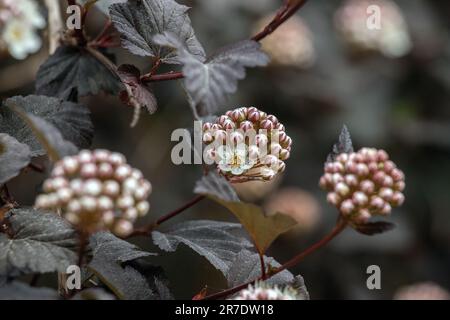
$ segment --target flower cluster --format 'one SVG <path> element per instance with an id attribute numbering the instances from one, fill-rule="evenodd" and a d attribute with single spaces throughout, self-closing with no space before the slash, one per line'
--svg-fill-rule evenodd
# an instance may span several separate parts
<path id="1" fill-rule="evenodd" d="M 412 47 L 412 43 L 407 25 L 403 16 L 397 5 L 392 0 L 347 0 L 337 12 L 335 18 L 336 27 L 344 40 L 352 50 L 360 52 L 376 51 L 390 58 L 396 58 L 408 54 Z"/>
<path id="2" fill-rule="evenodd" d="M 244 107 L 229 111 L 225 115 L 219 116 L 214 123 L 207 122 L 203 124 L 203 142 L 208 145 L 205 149 L 205 158 L 210 164 L 215 163 L 220 173 L 232 182 L 243 182 L 253 180 L 271 180 L 279 173 L 284 171 L 285 167 L 284 160 L 288 159 L 290 155 L 292 140 L 286 133 L 284 125 L 279 122 L 277 118 L 253 107 L 248 108 Z"/>
<path id="3" fill-rule="evenodd" d="M 133 232 L 133 223 L 138 217 L 146 214 L 149 209 L 149 204 L 146 200 L 151 192 L 152 187 L 139 170 L 131 168 L 126 162 L 125 157 L 121 154 L 98 149 L 93 151 L 83 150 L 78 155 L 66 157 L 55 164 L 50 178 L 45 181 L 43 187 L 45 193 L 37 197 L 35 204 L 36 208 L 60 210 L 63 217 L 83 232 L 91 233 L 103 229 L 108 229 L 120 236 L 125 236 Z"/>
<path id="4" fill-rule="evenodd" d="M 239 292 L 232 300 L 303 300 L 298 293 L 294 288 L 287 286 L 282 289 L 277 286 L 273 286 L 266 284 L 263 282 L 258 282 L 254 285 L 250 285 L 245 289 Z"/>
<path id="5" fill-rule="evenodd" d="M 12 56 L 17 59 L 25 59 L 28 54 L 37 52 L 40 48 L 42 44 L 40 37 L 37 33 L 37 29 L 41 29 L 46 26 L 46 22 L 39 9 L 37 2 L 34 0 L 0 0 L 0 49 L 9 51 Z"/>
<path id="6" fill-rule="evenodd" d="M 356 223 L 365 223 L 374 215 L 386 215 L 390 214 L 392 207 L 399 206 L 404 202 L 404 196 L 402 192 L 405 187 L 404 175 L 389 158 L 388 154 L 384 150 L 380 150 L 369 148 L 364 148 L 359 151 L 350 154 L 344 153 L 337 156 L 335 161 L 329 162 L 325 164 L 325 173 L 320 180 L 320 186 L 329 192 L 327 198 L 328 202 L 336 206 L 345 218 Z"/>
<path id="7" fill-rule="evenodd" d="M 306 69 L 310 67 L 314 64 L 316 57 L 313 41 L 312 33 L 300 17 L 296 16 L 293 16 L 283 24 L 272 34 L 261 41 L 263 51 L 265 51 L 271 58 L 272 63 L 277 65 L 299 67 L 297 68 Z M 255 28 L 257 31 L 262 30 L 273 18 L 273 14 L 258 21 Z"/>

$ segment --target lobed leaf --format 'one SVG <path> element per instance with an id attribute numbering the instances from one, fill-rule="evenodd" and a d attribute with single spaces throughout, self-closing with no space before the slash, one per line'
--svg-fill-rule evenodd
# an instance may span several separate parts
<path id="1" fill-rule="evenodd" d="M 29 164 L 31 160 L 31 153 L 30 148 L 26 145 L 19 142 L 14 138 L 8 135 L 9 134 L 0 133 L 0 185 L 10 180 L 20 174 L 21 170 Z"/>
<path id="2" fill-rule="evenodd" d="M 68 266 L 76 263 L 76 253 L 77 242 L 76 233 L 67 222 L 55 214 L 36 210 L 31 208 L 12 209 L 6 216 L 5 221 L 8 227 L 7 234 L 0 234 L 0 277 L 15 277 L 24 274 L 36 273 L 61 272 L 65 272 Z"/>
<path id="3" fill-rule="evenodd" d="M 259 254 L 244 249 L 237 254 L 226 275 L 226 277 L 229 287 L 233 287 L 247 282 L 256 279 L 261 276 L 261 267 Z M 284 285 L 293 281 L 295 277 L 287 270 L 285 270 L 267 280 L 268 283 L 275 285 Z M 273 258 L 264 256 L 264 261 L 266 265 L 275 268 L 282 266 Z"/>
<path id="4" fill-rule="evenodd" d="M 156 35 L 154 41 L 160 45 L 172 48 L 178 52 L 179 59 L 183 65 L 184 83 L 194 103 L 204 109 L 206 113 L 211 114 L 218 110 L 221 104 L 225 102 L 228 95 L 236 92 L 238 81 L 244 79 L 246 75 L 245 67 L 267 66 L 269 60 L 268 56 L 261 50 L 261 46 L 258 42 L 251 40 L 245 40 L 225 47 L 221 49 L 208 59 L 196 56 L 189 52 L 181 41 L 173 34 L 166 32 L 164 34 Z"/>
<path id="5" fill-rule="evenodd" d="M 66 100 L 75 92 L 76 96 L 95 95 L 102 91 L 111 94 L 115 94 L 120 90 L 121 86 L 119 80 L 115 74 L 105 66 L 85 48 L 72 46 L 62 45 L 41 66 L 38 71 L 36 79 L 36 90 L 37 94 L 56 97 Z"/>
<path id="6" fill-rule="evenodd" d="M 60 298 L 58 293 L 56 290 L 49 288 L 40 288 L 32 287 L 29 285 L 18 281 L 14 281 L 0 288 L 0 300 L 57 300 Z"/>
<path id="7" fill-rule="evenodd" d="M 12 136 L 22 143 L 27 144 L 30 148 L 33 157 L 46 154 L 46 150 L 38 139 L 27 121 L 28 116 L 24 118 L 24 114 L 35 116 L 40 118 L 58 130 L 64 139 L 74 144 L 80 148 L 87 148 L 91 143 L 93 135 L 93 126 L 90 117 L 90 113 L 88 109 L 81 105 L 51 97 L 32 95 L 24 97 L 18 96 L 7 99 L 0 108 L 0 125 L 1 131 Z"/>
<path id="8" fill-rule="evenodd" d="M 141 74 L 139 69 L 132 65 L 121 65 L 118 69 L 118 73 L 125 88 L 125 89 L 120 92 L 120 100 L 135 110 L 135 116 L 132 122 L 131 126 L 136 125 L 140 114 L 140 109 L 145 108 L 152 115 L 157 109 L 157 102 L 155 96 L 146 84 L 141 82 L 140 77 Z"/>
<path id="9" fill-rule="evenodd" d="M 118 3 L 110 6 L 110 15 L 113 23 L 121 35 L 122 46 L 134 54 L 141 56 L 148 56 L 161 59 L 162 63 L 175 64 L 181 63 L 176 51 L 162 46 L 153 40 L 154 35 L 166 32 L 170 32 L 176 35 L 178 39 L 182 42 L 188 52 L 194 56 L 204 58 L 205 54 L 201 45 L 198 41 L 195 35 L 187 12 L 189 8 L 179 4 L 173 0 L 143 0 L 139 1 L 129 1 L 126 3 Z"/>
<path id="10" fill-rule="evenodd" d="M 170 252 L 174 252 L 181 243 L 189 247 L 200 255 L 204 257 L 216 268 L 225 274 L 227 271 L 236 254 L 244 248 L 251 247 L 251 244 L 244 238 L 236 234 L 243 227 L 239 224 L 226 222 L 203 220 L 189 221 L 181 223 L 173 227 L 164 233 L 157 231 L 152 232 L 152 238 L 154 243 L 162 250 Z"/>
<path id="11" fill-rule="evenodd" d="M 247 231 L 253 240 L 257 250 L 262 254 L 265 252 L 274 240 L 297 224 L 297 223 L 293 218 L 279 213 L 270 216 L 266 216 L 262 208 L 254 204 L 242 202 L 232 202 L 219 199 L 213 196 L 208 197 L 230 210 L 238 219 Z"/>
<path id="12" fill-rule="evenodd" d="M 136 246 L 122 240 L 107 232 L 100 232 L 91 237 L 90 244 L 93 253 L 93 257 L 88 267 L 115 295 L 121 299 L 134 300 L 143 300 L 154 299 L 154 295 L 143 274 L 127 263 L 137 259 L 153 255 L 153 254 L 139 250 Z"/>
<path id="13" fill-rule="evenodd" d="M 211 171 L 206 175 L 196 182 L 194 192 L 198 194 L 209 195 L 213 196 L 219 199 L 226 201 L 235 202 L 239 202 L 240 200 L 235 191 L 228 181 L 223 177 L 218 174 L 217 171 Z"/>

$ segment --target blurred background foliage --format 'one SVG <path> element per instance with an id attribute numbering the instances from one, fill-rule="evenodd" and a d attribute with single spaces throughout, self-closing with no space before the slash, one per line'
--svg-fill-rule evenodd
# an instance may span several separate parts
<path id="1" fill-rule="evenodd" d="M 300 221 L 299 227 L 277 240 L 268 253 L 282 263 L 331 229 L 338 215 L 325 201 L 325 194 L 316 186 L 323 169 L 323 163 L 343 124 L 348 125 L 356 149 L 365 146 L 386 149 L 407 177 L 406 202 L 400 209 L 395 209 L 392 219 L 397 225 L 396 230 L 377 236 L 365 237 L 349 229 L 325 249 L 309 257 L 292 271 L 303 275 L 312 299 L 391 299 L 400 287 L 423 281 L 432 281 L 450 289 L 450 47 L 449 28 L 450 2 L 437 0 L 395 0 L 404 15 L 413 44 L 411 52 L 402 58 L 392 59 L 375 54 L 354 57 L 349 54 L 335 28 L 333 15 L 343 1 L 312 0 L 297 14 L 309 29 L 315 53 L 315 62 L 311 67 L 279 66 L 248 70 L 248 77 L 240 83 L 238 91 L 223 109 L 230 109 L 242 106 L 255 106 L 278 117 L 285 124 L 287 133 L 293 138 L 293 151 L 284 176 L 269 184 L 241 185 L 239 191 L 244 198 L 267 205 L 282 191 L 284 198 L 280 203 Z M 169 140 L 173 129 L 192 127 L 192 115 L 180 85 L 176 81 L 153 84 L 160 108 L 154 115 L 143 114 L 137 126 L 131 130 L 129 126 L 133 112 L 115 97 L 103 95 L 81 99 L 91 109 L 96 132 L 93 148 L 106 148 L 124 153 L 132 165 L 141 169 L 154 186 L 151 202 L 151 213 L 142 223 L 148 222 L 191 199 L 193 185 L 202 172 L 201 167 L 192 165 L 174 165 L 169 158 L 174 143 Z M 190 13 L 197 36 L 209 53 L 224 45 L 247 37 L 253 33 L 259 20 L 274 12 L 281 4 L 279 0 L 193 0 L 180 2 L 192 7 Z M 179 252 L 156 259 L 166 267 L 176 298 L 190 298 L 205 286 L 216 289 L 223 288 L 225 283 L 220 274 L 202 258 L 184 248 Z M 0 61 L 0 98 L 33 93 L 35 72 L 48 54 L 44 47 L 40 52 L 20 62 L 3 55 Z M 45 176 L 30 172 L 14 180 L 10 187 L 15 198 L 23 205 L 31 205 Z M 230 213 L 210 201 L 204 201 L 174 220 L 202 218 L 225 220 L 234 220 Z M 368 290 L 366 286 L 366 268 L 373 264 L 381 266 L 382 290 Z M 151 61 L 134 57 L 122 49 L 113 49 L 119 63 L 134 63 L 146 72 L 151 69 Z M 105 18 L 98 10 L 89 14 L 89 32 L 94 36 L 103 26 Z M 147 239 L 136 239 L 136 243 L 149 250 L 156 250 Z M 300 35 L 295 41 L 304 42 Z"/>

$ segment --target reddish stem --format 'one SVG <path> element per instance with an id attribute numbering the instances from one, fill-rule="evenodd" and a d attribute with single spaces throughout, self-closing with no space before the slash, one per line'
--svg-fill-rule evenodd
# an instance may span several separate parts
<path id="1" fill-rule="evenodd" d="M 143 236 L 147 236 L 154 228 L 167 221 L 178 215 L 187 209 L 193 206 L 197 203 L 204 199 L 206 197 L 203 195 L 198 195 L 190 201 L 184 205 L 169 213 L 163 216 L 162 216 L 153 223 L 150 224 L 141 228 L 135 230 L 128 236 L 125 238 L 130 238 L 136 236 L 142 235 Z"/>
<path id="2" fill-rule="evenodd" d="M 287 0 L 280 9 L 277 13 L 272 21 L 260 32 L 251 38 L 253 40 L 258 42 L 260 41 L 272 33 L 282 24 L 298 11 L 308 0 L 299 0 L 293 5 L 291 5 L 289 0 Z M 166 81 L 180 79 L 185 78 L 182 72 L 172 72 L 156 75 L 149 74 L 141 77 L 141 82 L 153 82 Z"/>
<path id="3" fill-rule="evenodd" d="M 167 73 L 155 75 L 144 75 L 141 77 L 141 81 L 144 82 L 153 82 L 166 81 L 180 79 L 184 78 L 184 76 L 182 72 L 176 72 L 172 71 Z"/>
<path id="4" fill-rule="evenodd" d="M 300 262 L 306 257 L 320 248 L 327 244 L 339 234 L 344 230 L 347 225 L 346 221 L 340 219 L 332 231 L 319 241 L 314 244 L 278 268 L 274 270 L 265 276 L 261 276 L 258 278 L 248 282 L 223 291 L 212 294 L 203 298 L 206 300 L 211 300 L 224 298 L 240 291 L 260 280 L 266 280 L 283 271 L 286 269 L 294 266 Z"/>

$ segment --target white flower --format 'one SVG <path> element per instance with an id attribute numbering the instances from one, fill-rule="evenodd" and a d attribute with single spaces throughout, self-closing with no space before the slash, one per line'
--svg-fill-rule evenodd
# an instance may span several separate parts
<path id="1" fill-rule="evenodd" d="M 249 159 L 247 146 L 244 144 L 238 144 L 236 147 L 232 148 L 228 146 L 220 146 L 217 150 L 217 159 L 218 167 L 221 171 L 225 173 L 229 172 L 234 175 L 240 175 L 253 167 L 255 163 L 253 159 Z"/>
<path id="2" fill-rule="evenodd" d="M 19 59 L 25 59 L 28 54 L 37 52 L 40 48 L 42 43 L 40 37 L 35 33 L 33 29 L 29 24 L 25 23 L 22 20 L 14 19 L 8 22 L 5 27 L 2 34 L 2 39 L 6 44 L 8 48 L 9 52 L 14 58 Z"/>
<path id="3" fill-rule="evenodd" d="M 34 0 L 20 0 L 22 1 L 17 1 L 16 6 L 19 11 L 20 11 L 23 21 L 28 23 L 34 27 L 40 29 L 44 28 L 46 25 L 46 21 L 39 11 L 39 8 L 37 4 Z"/>

